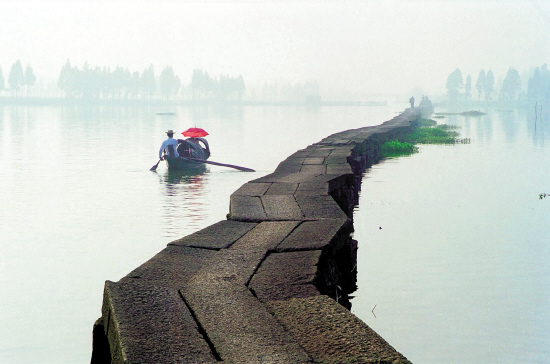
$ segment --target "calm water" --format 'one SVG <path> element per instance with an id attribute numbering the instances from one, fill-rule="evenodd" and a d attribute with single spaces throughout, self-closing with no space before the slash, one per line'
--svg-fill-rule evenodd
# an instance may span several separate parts
<path id="1" fill-rule="evenodd" d="M 216 109 L 94 108 L 16 107 L 0 107 L 0 364 L 42 363 L 84 363 L 90 360 L 93 322 L 100 316 L 104 280 L 116 281 L 163 249 L 167 243 L 224 219 L 229 209 L 229 195 L 244 183 L 269 173 L 287 156 L 333 133 L 352 128 L 378 124 L 393 117 L 405 104 L 386 107 L 325 107 L 315 110 L 298 107 L 255 107 Z M 156 173 L 148 171 L 157 161 L 158 150 L 167 129 L 184 130 L 193 125 L 208 130 L 213 161 L 255 168 L 257 173 L 246 173 L 214 166 L 201 176 L 185 176 L 167 173 L 165 165 L 160 165 Z M 175 112 L 176 116 L 158 116 L 156 112 Z"/>
<path id="2" fill-rule="evenodd" d="M 491 364 L 550 363 L 550 196 L 540 200 L 538 194 L 550 192 L 550 119 L 546 118 L 535 130 L 535 116 L 516 111 L 511 112 L 490 110 L 489 114 L 480 118 L 450 117 L 441 122 L 460 126 L 461 135 L 472 139 L 471 144 L 451 146 L 422 146 L 418 155 L 386 161 L 368 170 L 363 181 L 359 207 L 355 214 L 355 237 L 359 242 L 358 287 L 352 310 L 414 363 L 486 363 Z"/>

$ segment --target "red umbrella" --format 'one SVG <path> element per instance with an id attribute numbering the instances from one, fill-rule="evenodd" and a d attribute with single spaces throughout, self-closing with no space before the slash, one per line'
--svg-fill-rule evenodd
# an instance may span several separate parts
<path id="1" fill-rule="evenodd" d="M 181 133 L 182 134 L 187 137 L 203 137 L 209 135 L 206 131 L 201 128 L 199 128 L 193 127 L 186 130 Z"/>

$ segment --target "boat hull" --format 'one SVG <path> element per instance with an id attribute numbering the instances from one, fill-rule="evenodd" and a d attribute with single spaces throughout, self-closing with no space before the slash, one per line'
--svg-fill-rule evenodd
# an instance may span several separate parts
<path id="1" fill-rule="evenodd" d="M 201 169 L 205 167 L 205 163 L 186 159 L 182 158 L 170 157 L 165 157 L 166 162 L 169 170 L 197 170 Z"/>

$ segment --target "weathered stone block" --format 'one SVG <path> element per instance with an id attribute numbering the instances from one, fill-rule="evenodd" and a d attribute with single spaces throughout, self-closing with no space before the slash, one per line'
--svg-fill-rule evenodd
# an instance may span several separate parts
<path id="1" fill-rule="evenodd" d="M 312 182 L 304 182 L 299 184 L 297 189 L 295 195 L 329 195 L 329 183 L 325 181 L 314 181 Z"/>
<path id="2" fill-rule="evenodd" d="M 229 277 L 222 277 L 207 273 L 199 274 L 185 287 L 181 291 L 186 300 L 204 329 L 217 352 L 224 361 L 234 363 L 311 363 L 309 358 L 295 340 L 288 335 L 274 317 L 270 314 L 259 300 L 243 285 L 235 282 Z"/>
<path id="3" fill-rule="evenodd" d="M 107 320 L 106 333 L 110 343 L 112 363 L 148 363 L 152 364 L 171 363 L 216 363 L 215 358 L 187 307 L 177 291 L 166 288 L 125 283 L 116 283 L 107 281 L 105 285 L 104 300 L 102 312 L 103 318 Z"/>
<path id="4" fill-rule="evenodd" d="M 216 252 L 215 250 L 194 248 L 183 246 L 169 245 L 155 256 L 131 272 L 120 280 L 121 283 L 129 283 L 144 284 L 167 287 L 177 290 L 182 287 L 197 270 L 205 264 Z"/>
<path id="5" fill-rule="evenodd" d="M 261 196 L 270 188 L 271 184 L 269 183 L 250 183 L 250 182 L 243 185 L 236 191 L 231 195 L 255 196 Z"/>
<path id="6" fill-rule="evenodd" d="M 309 157 L 305 158 L 302 164 L 307 165 L 320 165 L 324 163 L 325 158 L 321 157 Z"/>
<path id="7" fill-rule="evenodd" d="M 294 196 L 292 195 L 265 195 L 261 197 L 262 203 L 268 220 L 302 220 L 304 217 L 299 206 Z"/>
<path id="8" fill-rule="evenodd" d="M 296 200 L 306 220 L 329 219 L 342 219 L 347 218 L 347 216 L 331 196 L 320 196 L 296 195 Z"/>
<path id="9" fill-rule="evenodd" d="M 262 249 L 266 251 L 274 250 L 302 221 L 267 221 L 260 223 L 253 229 L 233 244 L 228 250 Z"/>
<path id="10" fill-rule="evenodd" d="M 328 249 L 331 244 L 333 249 L 337 250 L 341 248 L 341 244 L 347 243 L 347 238 L 352 231 L 351 222 L 346 218 L 340 219 L 331 219 L 312 221 L 306 221 L 302 223 L 286 238 L 276 247 L 276 252 L 307 250 L 319 250 Z"/>
<path id="11" fill-rule="evenodd" d="M 331 164 L 327 165 L 327 174 L 343 174 L 341 175 L 348 174 L 353 174 L 353 171 L 351 167 L 348 163 L 344 163 L 346 164 Z"/>
<path id="12" fill-rule="evenodd" d="M 230 200 L 230 213 L 229 218 L 230 220 L 247 221 L 259 221 L 266 220 L 267 216 L 261 201 L 261 197 L 231 195 Z"/>
<path id="13" fill-rule="evenodd" d="M 318 272 L 319 261 L 322 253 L 319 249 L 318 250 L 305 251 L 278 253 L 269 254 L 263 262 L 250 282 L 249 287 L 262 302 L 277 300 L 286 300 L 292 298 L 306 297 L 320 294 L 315 285 L 315 280 Z"/>
<path id="14" fill-rule="evenodd" d="M 174 245 L 194 247 L 210 249 L 219 249 L 226 248 L 256 226 L 256 223 L 244 222 L 227 220 L 223 220 L 208 227 L 180 239 L 171 242 L 170 245 Z"/>
<path id="15" fill-rule="evenodd" d="M 363 363 L 410 364 L 408 360 L 368 326 L 354 315 L 327 296 L 321 295 L 307 298 L 268 302 L 266 306 L 276 318 L 316 363 L 330 364 Z"/>
<path id="16" fill-rule="evenodd" d="M 303 164 L 300 171 L 302 173 L 306 173 L 314 175 L 318 175 L 325 174 L 326 172 L 326 165 L 311 165 Z"/>
<path id="17" fill-rule="evenodd" d="M 330 155 L 334 148 L 335 147 L 318 147 L 309 154 L 309 157 L 320 157 L 325 158 Z"/>
<path id="18" fill-rule="evenodd" d="M 298 187 L 298 183 L 272 183 L 270 188 L 265 192 L 265 195 L 293 195 L 296 191 Z"/>

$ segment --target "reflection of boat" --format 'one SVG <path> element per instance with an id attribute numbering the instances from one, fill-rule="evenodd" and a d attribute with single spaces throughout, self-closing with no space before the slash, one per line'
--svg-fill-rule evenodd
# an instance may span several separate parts
<path id="1" fill-rule="evenodd" d="M 206 164 L 200 164 L 196 168 L 178 169 L 168 169 L 164 176 L 164 180 L 168 185 L 172 185 L 182 183 L 186 184 L 190 183 L 194 183 L 198 181 L 197 179 L 201 175 L 206 171 Z"/>

